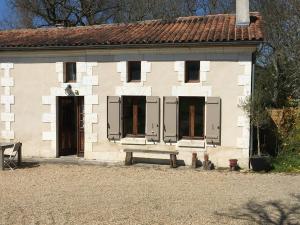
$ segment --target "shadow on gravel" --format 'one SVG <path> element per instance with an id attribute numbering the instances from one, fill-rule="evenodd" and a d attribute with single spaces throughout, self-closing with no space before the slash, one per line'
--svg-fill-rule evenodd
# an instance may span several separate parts
<path id="1" fill-rule="evenodd" d="M 19 169 L 26 169 L 35 168 L 40 166 L 40 164 L 36 162 L 22 162 L 22 165 L 16 168 Z"/>
<path id="2" fill-rule="evenodd" d="M 214 212 L 218 216 L 227 217 L 231 219 L 246 220 L 244 221 L 254 222 L 258 224 L 283 225 L 300 225 L 300 194 L 294 194 L 290 196 L 292 196 L 295 201 L 294 201 L 289 204 L 282 203 L 281 201 L 270 201 L 262 203 L 257 202 L 252 200 L 250 201 L 240 208 L 236 208 L 224 213 Z"/>
<path id="3" fill-rule="evenodd" d="M 136 164 L 140 164 L 138 163 L 145 164 L 162 165 L 170 165 L 170 160 L 168 159 L 151 158 L 134 157 L 133 158 L 133 163 Z M 183 160 L 177 160 L 177 166 L 185 166 L 185 164 Z"/>

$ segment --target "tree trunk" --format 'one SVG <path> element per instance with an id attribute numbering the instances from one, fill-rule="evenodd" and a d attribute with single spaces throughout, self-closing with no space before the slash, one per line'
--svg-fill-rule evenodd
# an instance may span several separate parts
<path id="1" fill-rule="evenodd" d="M 260 141 L 260 132 L 259 125 L 257 122 L 256 126 L 257 124 L 256 129 L 257 127 L 257 144 L 258 156 L 261 156 Z"/>

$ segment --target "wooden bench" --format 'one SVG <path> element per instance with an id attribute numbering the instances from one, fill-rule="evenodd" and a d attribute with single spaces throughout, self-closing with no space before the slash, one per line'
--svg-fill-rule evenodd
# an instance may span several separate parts
<path id="1" fill-rule="evenodd" d="M 172 168 L 176 168 L 177 166 L 177 164 L 176 164 L 178 152 L 176 151 L 171 151 L 165 150 L 167 151 L 159 150 L 154 150 L 144 149 L 146 150 L 140 149 L 124 149 L 124 152 L 126 152 L 125 162 L 125 166 L 126 164 L 128 166 L 133 164 L 133 153 L 142 153 L 159 154 L 169 154 L 170 156 L 170 167 Z"/>

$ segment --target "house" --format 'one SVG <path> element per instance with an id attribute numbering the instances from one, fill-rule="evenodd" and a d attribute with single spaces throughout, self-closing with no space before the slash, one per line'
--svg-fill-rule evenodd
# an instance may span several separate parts
<path id="1" fill-rule="evenodd" d="M 215 165 L 221 167 L 228 166 L 228 159 L 237 158 L 241 167 L 247 167 L 251 148 L 251 131 L 248 117 L 240 106 L 253 90 L 253 65 L 257 46 L 263 41 L 262 18 L 258 12 L 249 13 L 249 1 L 238 1 L 236 14 L 226 14 L 184 17 L 169 21 L 157 20 L 126 24 L 110 24 L 94 26 L 66 28 L 62 27 L 0 31 L 1 123 L 1 139 L 7 141 L 20 140 L 23 144 L 23 155 L 27 157 L 56 157 L 71 155 L 107 162 L 122 162 L 125 158 L 124 148 L 175 150 L 179 152 L 178 159 L 184 161 L 186 165 L 191 164 L 192 153 L 197 153 L 200 161 L 206 151 Z M 164 158 L 165 156 L 141 153 L 136 156 L 147 158 Z"/>

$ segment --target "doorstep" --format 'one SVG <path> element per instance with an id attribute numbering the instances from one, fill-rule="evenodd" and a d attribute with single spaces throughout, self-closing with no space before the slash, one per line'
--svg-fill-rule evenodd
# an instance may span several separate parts
<path id="1" fill-rule="evenodd" d="M 123 163 L 121 162 L 105 162 L 97 160 L 88 160 L 81 157 L 76 157 L 78 156 L 73 157 L 67 156 L 66 157 L 54 158 L 50 158 L 28 157 L 23 157 L 22 161 L 26 163 L 30 163 L 51 164 L 64 164 L 83 165 L 91 165 L 108 166 L 119 165 L 123 165 Z"/>

